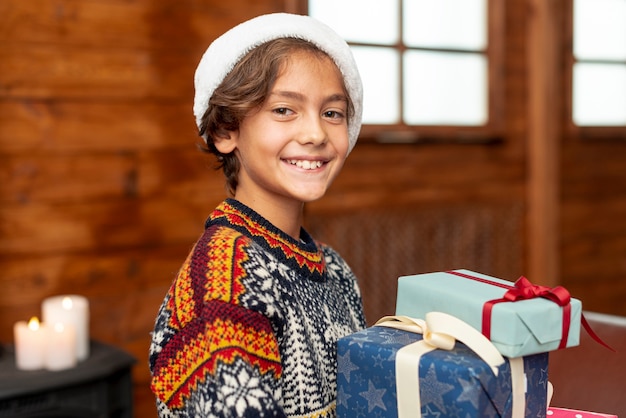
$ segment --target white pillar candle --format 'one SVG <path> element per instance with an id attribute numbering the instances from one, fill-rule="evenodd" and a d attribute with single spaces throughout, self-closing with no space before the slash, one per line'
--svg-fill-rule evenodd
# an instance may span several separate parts
<path id="1" fill-rule="evenodd" d="M 42 304 L 43 322 L 49 324 L 53 324 L 60 323 L 73 325 L 76 333 L 76 354 L 79 361 L 85 360 L 89 355 L 89 305 L 86 297 L 75 295 L 62 295 L 48 298 L 44 300 Z"/>
<path id="2" fill-rule="evenodd" d="M 36 370 L 44 367 L 45 355 L 45 328 L 43 328 L 36 317 L 32 317 L 28 323 L 21 321 L 15 323 L 14 328 L 15 352 L 16 367 L 21 370 Z"/>
<path id="3" fill-rule="evenodd" d="M 47 370 L 56 371 L 71 368 L 76 366 L 77 358 L 76 330 L 73 324 L 56 322 L 55 324 L 46 323 L 47 335 L 45 358 L 45 366 Z"/>

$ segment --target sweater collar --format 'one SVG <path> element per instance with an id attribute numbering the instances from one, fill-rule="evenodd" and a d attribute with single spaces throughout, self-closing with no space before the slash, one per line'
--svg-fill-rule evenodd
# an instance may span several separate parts
<path id="1" fill-rule="evenodd" d="M 215 209 L 207 220 L 205 226 L 220 225 L 231 227 L 248 236 L 255 242 L 263 247 L 279 259 L 316 281 L 324 280 L 325 266 L 323 252 L 305 229 L 301 227 L 300 241 L 296 240 L 275 226 L 255 211 L 237 200 L 229 198 L 224 201 Z"/>

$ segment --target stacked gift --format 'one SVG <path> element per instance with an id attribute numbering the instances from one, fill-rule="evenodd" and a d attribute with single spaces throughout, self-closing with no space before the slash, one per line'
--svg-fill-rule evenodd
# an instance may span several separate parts
<path id="1" fill-rule="evenodd" d="M 581 321 L 585 325 L 580 301 L 572 298 L 563 287 L 550 288 L 535 285 L 523 277 L 514 283 L 466 270 L 455 270 L 399 278 L 396 318 L 418 318 L 422 331 L 417 333 L 391 328 L 376 326 L 341 339 L 338 346 L 338 392 L 337 409 L 339 417 L 366 416 L 442 416 L 545 417 L 548 411 L 548 351 L 579 345 Z M 445 315 L 459 322 L 486 340 L 502 359 L 492 363 L 462 337 L 446 349 L 430 339 L 437 340 L 440 333 L 448 337 L 446 328 L 432 332 L 422 319 L 431 315 Z M 551 414 L 563 410 L 553 409 Z"/>
<path id="2" fill-rule="evenodd" d="M 523 277 L 515 283 L 466 270 L 447 271 L 399 277 L 396 314 L 422 318 L 426 313 L 434 310 L 444 312 L 462 319 L 486 335 L 504 356 L 516 357 L 575 346 L 579 344 L 582 305 L 580 301 L 570 297 L 568 292 L 562 287 L 550 288 L 534 285 Z"/>
<path id="3" fill-rule="evenodd" d="M 547 417 L 550 418 L 617 418 L 617 416 L 608 414 L 597 413 L 561 408 L 554 408 L 550 407 L 547 412 Z"/>
<path id="4" fill-rule="evenodd" d="M 497 278 L 467 270 L 453 270 L 453 271 L 429 273 L 402 277 L 398 279 L 398 292 L 396 314 L 420 317 L 433 310 L 438 310 L 461 318 L 488 337 L 503 355 L 509 357 L 517 357 L 578 346 L 581 324 L 595 341 L 608 348 L 589 327 L 582 314 L 582 304 L 580 300 L 571 297 L 568 291 L 560 286 L 550 288 L 533 284 L 523 276 L 514 283 Z M 561 416 L 573 416 L 569 410 L 554 408 L 551 413 Z"/>
<path id="5" fill-rule="evenodd" d="M 486 339 L 487 349 L 477 347 L 473 341 L 467 341 L 467 345 L 458 341 L 451 346 L 440 348 L 437 341 L 425 342 L 425 339 L 446 339 L 446 334 L 443 329 L 449 328 L 451 334 L 458 334 L 465 341 L 467 329 L 457 332 L 455 324 L 448 326 L 448 319 L 460 321 L 441 313 L 429 313 L 426 318 L 438 316 L 444 318 L 433 331 L 427 321 L 422 322 L 423 332 L 419 333 L 383 326 L 375 326 L 341 339 L 338 344 L 338 388 L 337 411 L 338 417 L 356 417 L 361 416 L 402 417 L 429 416 L 480 416 L 501 417 L 522 416 L 545 417 L 547 400 L 547 377 L 548 355 L 543 353 L 516 359 L 504 359 Z M 465 324 L 472 331 L 482 337 L 480 333 Z"/>

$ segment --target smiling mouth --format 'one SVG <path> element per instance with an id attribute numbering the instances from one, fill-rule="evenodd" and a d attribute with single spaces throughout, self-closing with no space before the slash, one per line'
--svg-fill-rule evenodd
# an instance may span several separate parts
<path id="1" fill-rule="evenodd" d="M 323 162 L 318 160 L 314 161 L 304 160 L 285 160 L 290 164 L 296 166 L 299 168 L 307 170 L 313 170 L 319 168 L 323 165 Z"/>

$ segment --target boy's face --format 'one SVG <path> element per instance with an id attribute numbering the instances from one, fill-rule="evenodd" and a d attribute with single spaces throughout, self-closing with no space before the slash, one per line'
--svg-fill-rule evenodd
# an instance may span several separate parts
<path id="1" fill-rule="evenodd" d="M 227 141 L 239 158 L 241 165 L 235 198 L 247 202 L 271 199 L 274 203 L 303 203 L 321 198 L 339 172 L 347 156 L 349 144 L 347 125 L 347 100 L 343 89 L 341 73 L 328 57 L 320 57 L 308 52 L 299 51 L 290 57 L 276 81 L 267 99 L 260 109 L 252 111 L 241 123 L 239 131 L 233 132 Z"/>

